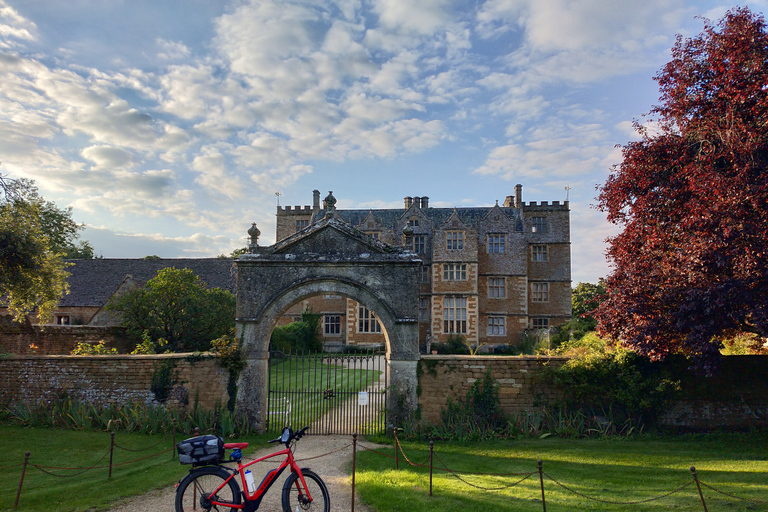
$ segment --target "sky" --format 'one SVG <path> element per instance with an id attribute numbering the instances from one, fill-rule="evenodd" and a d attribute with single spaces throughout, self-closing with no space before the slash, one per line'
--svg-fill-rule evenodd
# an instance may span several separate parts
<path id="1" fill-rule="evenodd" d="M 653 78 L 668 60 L 677 33 L 687 38 L 701 33 L 705 18 L 716 21 L 735 5 L 748 5 L 754 12 L 765 13 L 767 3 L 734 4 L 713 0 L 306 0 L 0 0 L 0 175 L 33 179 L 45 198 L 60 207 L 72 207 L 74 221 L 86 224 L 81 236 L 104 258 L 137 258 L 150 255 L 172 258 L 214 257 L 245 246 L 252 221 L 261 229 L 260 246 L 274 243 L 276 205 L 311 205 L 313 189 L 335 194 L 338 208 L 402 208 L 404 196 L 428 196 L 432 207 L 490 206 L 514 193 L 515 184 L 523 184 L 523 201 L 571 201 L 572 283 L 595 282 L 611 272 L 605 257 L 606 239 L 619 231 L 595 208 L 597 189 L 621 160 L 620 146 L 638 138 L 633 126 L 658 102 L 659 90 Z"/>

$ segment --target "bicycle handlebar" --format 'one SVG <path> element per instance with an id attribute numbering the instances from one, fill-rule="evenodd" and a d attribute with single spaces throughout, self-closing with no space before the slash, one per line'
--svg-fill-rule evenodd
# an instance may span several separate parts
<path id="1" fill-rule="evenodd" d="M 284 444 L 287 446 L 293 441 L 297 441 L 306 434 L 310 427 L 306 426 L 297 432 L 291 432 L 291 435 L 287 441 L 283 443 L 282 436 L 272 440 L 269 440 L 268 443 L 274 443 L 279 442 Z"/>

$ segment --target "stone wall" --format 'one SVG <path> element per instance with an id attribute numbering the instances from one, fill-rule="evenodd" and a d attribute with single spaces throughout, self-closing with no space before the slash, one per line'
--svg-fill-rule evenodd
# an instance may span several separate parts
<path id="1" fill-rule="evenodd" d="M 212 408 L 218 403 L 226 405 L 228 397 L 227 393 L 228 371 L 219 366 L 216 358 L 186 354 L 163 354 L 159 355 L 57 356 L 4 356 L 0 365 L 0 405 L 12 402 L 36 403 L 40 400 L 51 400 L 64 395 L 93 404 L 151 403 L 156 401 L 150 385 L 153 374 L 160 365 L 171 362 L 176 383 L 166 404 L 173 407 L 186 395 L 190 406 L 196 400 L 204 408 Z"/>
<path id="2" fill-rule="evenodd" d="M 677 430 L 747 429 L 768 427 L 768 356 L 730 356 L 721 358 L 721 371 L 714 377 L 699 376 L 689 371 L 687 362 L 671 358 L 665 364 L 672 365 L 674 375 L 680 380 L 681 394 L 659 416 L 659 426 Z M 556 397 L 556 391 L 537 381 L 536 374 L 545 366 L 558 367 L 566 362 L 567 358 L 553 358 L 530 356 L 514 357 L 433 355 L 422 356 L 419 365 L 419 403 L 422 419 L 428 422 L 437 422 L 449 399 L 456 401 L 463 399 L 475 381 L 483 378 L 488 370 L 499 385 L 501 407 L 508 414 L 534 410 L 551 403 Z"/>
<path id="3" fill-rule="evenodd" d="M 107 348 L 115 348 L 122 353 L 130 352 L 133 345 L 125 341 L 123 328 L 117 327 L 69 326 L 58 326 L 6 324 L 0 323 L 0 354 L 31 355 L 68 355 L 80 342 L 95 344 L 104 339 Z"/>
<path id="4" fill-rule="evenodd" d="M 490 368 L 491 376 L 498 382 L 501 408 L 508 414 L 539 409 L 539 403 L 554 399 L 555 391 L 533 381 L 536 374 L 544 365 L 559 366 L 566 362 L 568 358 L 525 356 L 511 357 L 441 355 L 421 356 L 419 364 L 419 404 L 423 421 L 439 422 L 441 411 L 446 407 L 449 398 L 455 401 L 463 399 L 474 382 L 485 377 L 486 373 Z"/>

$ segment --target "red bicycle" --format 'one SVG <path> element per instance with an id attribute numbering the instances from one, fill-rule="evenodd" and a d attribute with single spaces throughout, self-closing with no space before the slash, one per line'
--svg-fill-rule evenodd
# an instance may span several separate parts
<path id="1" fill-rule="evenodd" d="M 330 501 L 327 487 L 320 477 L 309 469 L 298 467 L 292 451 L 295 444 L 308 431 L 306 427 L 295 433 L 289 428 L 285 428 L 281 436 L 268 442 L 285 444 L 285 448 L 242 465 L 242 451 L 249 443 L 224 443 L 220 438 L 213 436 L 203 436 L 182 441 L 178 446 L 181 463 L 192 463 L 193 467 L 188 474 L 177 486 L 175 501 L 175 512 L 223 510 L 252 512 L 258 509 L 264 496 L 285 469 L 290 467 L 291 473 L 285 481 L 282 491 L 282 506 L 284 512 L 315 511 L 330 512 Z M 268 472 L 256 488 L 249 466 L 278 456 L 285 456 L 283 462 L 276 468 Z M 224 459 L 224 450 L 233 450 L 228 461 Z M 236 469 L 221 465 L 225 463 L 237 463 Z"/>

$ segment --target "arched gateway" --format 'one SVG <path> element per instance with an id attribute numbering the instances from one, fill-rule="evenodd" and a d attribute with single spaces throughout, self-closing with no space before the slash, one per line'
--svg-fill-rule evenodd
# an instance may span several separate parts
<path id="1" fill-rule="evenodd" d="M 292 305 L 308 297 L 320 294 L 344 295 L 355 300 L 376 313 L 385 331 L 387 350 L 389 404 L 415 409 L 417 404 L 416 388 L 417 380 L 416 368 L 419 360 L 418 341 L 418 276 L 420 261 L 415 253 L 380 242 L 359 231 L 334 215 L 333 208 L 329 208 L 324 218 L 301 231 L 269 247 L 257 247 L 258 230 L 252 226 L 250 252 L 238 258 L 237 305 L 237 336 L 241 341 L 247 364 L 239 379 L 237 405 L 262 432 L 266 426 L 269 344 L 270 335 L 282 314 Z"/>

